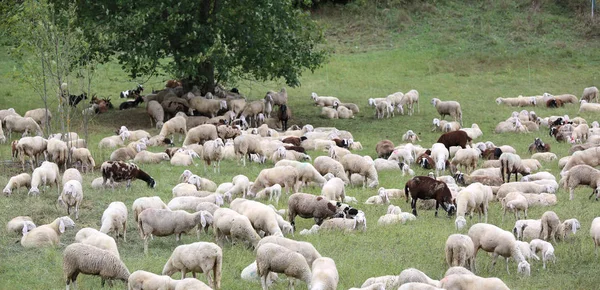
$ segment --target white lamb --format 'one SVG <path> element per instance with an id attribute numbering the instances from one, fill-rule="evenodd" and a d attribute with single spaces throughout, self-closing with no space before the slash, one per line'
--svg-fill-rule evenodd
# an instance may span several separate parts
<path id="1" fill-rule="evenodd" d="M 76 180 L 70 180 L 64 184 L 62 192 L 57 201 L 60 205 L 67 208 L 67 214 L 70 215 L 70 211 L 71 207 L 75 207 L 75 216 L 78 221 L 79 213 L 79 208 L 83 198 L 83 191 L 82 186 L 80 182 Z"/>
<path id="2" fill-rule="evenodd" d="M 31 176 L 27 173 L 22 173 L 17 175 L 10 178 L 6 186 L 4 187 L 3 192 L 5 195 L 9 196 L 12 194 L 12 190 L 17 189 L 24 187 L 28 189 L 31 187 Z"/>
<path id="3" fill-rule="evenodd" d="M 60 193 L 60 189 L 59 184 L 61 179 L 58 167 L 56 164 L 48 161 L 44 161 L 41 166 L 35 169 L 32 174 L 31 181 L 31 187 L 28 193 L 34 195 L 39 195 L 39 186 L 55 184 L 57 188 L 57 192 Z M 43 189 L 45 190 L 45 186 Z"/>
<path id="4" fill-rule="evenodd" d="M 492 265 L 494 265 L 498 256 L 503 256 L 506 260 L 507 272 L 509 272 L 508 265 L 508 259 L 512 257 L 518 265 L 518 272 L 527 275 L 530 273 L 530 266 L 524 257 L 515 241 L 513 234 L 498 227 L 490 224 L 479 223 L 474 225 L 469 229 L 468 234 L 473 241 L 475 252 L 474 256 L 476 257 L 477 253 L 480 248 L 487 252 L 492 252 Z"/>
<path id="5" fill-rule="evenodd" d="M 541 253 L 541 255 L 543 263 L 543 268 L 546 269 L 546 263 L 547 261 L 551 261 L 555 264 L 556 260 L 556 256 L 554 254 L 554 248 L 551 243 L 538 239 L 533 239 L 530 243 L 530 247 L 532 252 L 537 253 Z"/>
<path id="6" fill-rule="evenodd" d="M 107 234 L 113 231 L 115 232 L 115 239 L 117 242 L 120 235 L 126 243 L 127 217 L 127 208 L 123 202 L 111 202 L 108 206 L 103 213 L 101 220 L 101 225 L 100 232 Z"/>
<path id="7" fill-rule="evenodd" d="M 449 267 L 456 266 L 461 266 L 467 268 L 473 272 L 475 271 L 475 265 L 474 246 L 473 242 L 469 236 L 460 234 L 453 234 L 448 237 L 445 246 L 445 251 L 446 261 Z"/>
<path id="8" fill-rule="evenodd" d="M 327 181 L 323 186 L 321 191 L 321 195 L 326 197 L 328 199 L 334 201 L 342 201 L 343 203 L 345 196 L 345 184 L 343 180 L 339 178 L 334 177 Z"/>

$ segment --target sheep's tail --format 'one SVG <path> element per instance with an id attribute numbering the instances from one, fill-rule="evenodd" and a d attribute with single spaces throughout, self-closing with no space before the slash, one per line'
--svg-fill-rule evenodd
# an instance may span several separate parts
<path id="1" fill-rule="evenodd" d="M 213 266 L 213 285 L 214 289 L 220 289 L 221 287 L 221 281 L 222 261 L 222 253 L 221 255 L 217 255 L 217 257 Z"/>
<path id="2" fill-rule="evenodd" d="M 137 224 L 138 222 L 138 227 L 141 239 L 144 239 L 143 227 L 143 223 L 141 218 L 140 220 L 138 216 Z"/>
<path id="3" fill-rule="evenodd" d="M 88 156 L 88 160 L 90 163 L 92 167 L 92 168 L 96 166 L 95 161 L 92 156 Z"/>
<path id="4" fill-rule="evenodd" d="M 406 202 L 408 203 L 409 199 L 409 189 L 408 182 L 407 182 L 404 189 L 405 193 Z"/>

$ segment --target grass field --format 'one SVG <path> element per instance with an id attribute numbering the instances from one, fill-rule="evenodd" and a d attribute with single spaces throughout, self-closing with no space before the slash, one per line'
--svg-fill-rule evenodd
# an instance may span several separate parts
<path id="1" fill-rule="evenodd" d="M 342 9 L 326 7 L 316 13 L 315 18 L 326 26 L 329 43 L 333 52 L 329 61 L 313 74 L 307 73 L 302 77 L 302 87 L 288 89 L 295 123 L 338 128 L 352 132 L 355 140 L 363 144 L 364 150 L 355 153 L 375 157 L 375 143 L 386 138 L 399 145 L 401 135 L 410 129 L 420 134 L 422 146 L 429 147 L 440 135 L 431 131 L 431 120 L 439 115 L 430 104 L 431 98 L 460 101 L 466 127 L 476 122 L 485 134 L 478 140 L 511 145 L 524 157 L 528 157 L 527 148 L 536 136 L 551 144 L 554 153 L 561 157 L 568 155 L 569 145 L 551 140 L 545 129 L 527 134 L 493 134 L 497 122 L 507 119 L 515 108 L 496 106 L 496 97 L 570 93 L 580 97 L 583 88 L 598 84 L 598 40 L 584 38 L 574 16 L 553 6 L 532 16 L 523 2 L 506 0 L 485 6 L 448 1 L 422 11 L 384 9 L 375 11 L 375 19 L 367 20 L 350 7 Z M 440 279 L 447 268 L 443 250 L 447 236 L 455 232 L 453 219 L 434 217 L 433 211 L 419 210 L 419 219 L 408 224 L 380 227 L 375 223 L 388 207 L 361 204 L 369 197 L 376 194 L 376 190 L 351 187 L 346 192 L 360 201 L 354 206 L 366 212 L 368 223 L 367 233 L 323 233 L 307 237 L 296 235 L 295 239 L 309 241 L 325 256 L 335 259 L 340 275 L 339 289 L 359 287 L 368 277 L 397 274 L 409 267 L 420 269 L 434 279 Z M 583 228 L 571 240 L 555 245 L 557 262 L 544 271 L 540 262 L 533 262 L 531 277 L 517 276 L 515 262 L 510 263 L 511 273 L 507 275 L 503 261 L 491 269 L 491 258 L 483 252 L 477 256 L 478 275 L 499 277 L 512 289 L 595 289 L 600 279 L 596 276 L 598 263 L 589 234 L 590 222 L 598 215 L 600 204 L 586 199 L 591 189 L 582 187 L 576 190 L 576 199 L 570 202 L 563 188 L 557 192 L 559 203 L 552 208 L 530 208 L 529 218 L 539 218 L 545 210 L 553 210 L 563 219 L 578 218 Z M 18 237 L 2 228 L 0 232 L 0 289 L 57 289 L 65 287 L 62 275 L 62 247 L 46 249 L 24 249 L 18 242 Z M 101 214 L 111 201 L 123 201 L 128 207 L 137 197 L 159 195 L 166 202 L 172 198 L 171 189 L 184 169 L 166 164 L 141 166 L 159 183 L 155 189 L 148 189 L 143 182 L 134 181 L 130 190 L 100 191 L 91 189 L 89 182 L 102 174 L 97 170 L 84 176 L 84 199 L 75 230 L 67 231 L 60 239 L 65 245 L 73 242 L 76 231 L 84 227 L 99 228 Z M 143 243 L 130 216 L 128 242 L 119 245 L 120 255 L 131 272 L 140 269 L 159 273 L 177 243 L 174 237 L 155 238 L 150 244 L 148 257 L 143 255 Z M 28 197 L 23 189 L 0 201 L 0 221 L 5 222 L 18 215 L 29 215 L 39 225 L 48 223 L 67 211 L 55 208 L 56 188 L 50 188 L 38 198 Z M 97 149 L 97 142 L 122 125 L 132 129 L 144 129 L 155 135 L 159 132 L 150 126 L 144 107 L 124 112 L 116 110 L 97 116 L 91 121 L 89 145 L 97 164 L 109 158 L 111 151 Z M 12 107 L 22 114 L 27 110 L 40 107 L 41 101 L 27 86 L 7 76 L 15 65 L 3 49 L 0 53 L 0 109 Z M 414 88 L 420 92 L 420 113 L 376 121 L 372 109 L 367 106 L 367 99 Z M 225 245 L 222 289 L 260 289 L 259 283 L 249 284 L 239 278 L 240 271 L 254 260 L 254 253 L 240 246 Z M 362 111 L 352 120 L 327 120 L 319 117 L 320 108 L 312 106 L 310 92 L 335 96 L 346 102 L 358 103 Z M 114 102 L 118 92 L 136 86 L 115 63 L 99 67 L 92 89 L 101 96 L 111 96 Z M 238 166 L 235 161 L 222 161 L 221 174 L 205 173 L 200 161 L 197 165 L 188 169 L 217 183 L 228 182 L 237 174 L 244 174 L 253 180 L 263 168 L 273 164 Z M 245 81 L 235 85 L 250 99 L 260 99 L 268 89 L 278 90 L 283 84 Z M 4 184 L 21 169 L 10 163 L 10 145 L 0 145 L 0 184 Z M 513 229 L 514 218 L 508 217 L 503 224 L 500 204 L 492 203 L 488 221 L 507 230 Z M 380 185 L 387 188 L 402 188 L 408 179 L 395 172 L 380 173 Z M 531 108 L 540 116 L 563 115 L 578 116 L 578 105 L 568 105 L 561 109 Z M 78 281 L 81 289 L 100 289 L 100 278 L 81 275 Z M 160 88 L 165 80 L 156 78 L 145 83 L 146 88 Z M 80 118 L 76 113 L 70 130 L 82 133 Z M 558 176 L 559 171 L 556 161 L 544 165 L 544 169 Z M 297 229 L 310 228 L 312 220 L 297 219 Z M 411 211 L 403 199 L 391 200 L 405 211 Z M 183 237 L 183 244 L 196 241 L 195 234 Z M 590 122 L 598 119 L 598 115 L 580 115 Z M 202 234 L 201 241 L 213 241 L 212 235 Z M 287 289 L 283 279 L 274 289 Z M 308 188 L 306 192 L 320 194 L 319 188 Z M 417 173 L 424 176 L 428 172 L 412 166 Z M 286 208 L 285 197 L 275 207 Z M 309 152 L 313 159 L 325 152 Z M 55 114 L 56 103 L 53 99 L 49 105 Z M 117 282 L 116 289 L 125 287 Z"/>

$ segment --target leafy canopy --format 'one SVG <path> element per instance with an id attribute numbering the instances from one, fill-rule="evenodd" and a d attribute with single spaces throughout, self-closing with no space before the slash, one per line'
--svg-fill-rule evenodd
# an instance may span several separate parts
<path id="1" fill-rule="evenodd" d="M 291 0 L 208 0 L 190 1 L 168 0 L 102 0 L 94 1 L 76 0 L 78 19 L 93 50 L 103 57 L 102 62 L 115 55 L 132 78 L 164 72 L 192 83 L 211 87 L 220 82 L 232 82 L 240 78 L 254 78 L 261 81 L 284 78 L 287 84 L 293 86 L 299 85 L 299 77 L 305 69 L 315 70 L 324 62 L 327 54 L 323 47 L 324 38 L 321 29 L 306 13 L 294 7 Z M 61 5 L 67 5 L 73 0 L 52 0 Z"/>

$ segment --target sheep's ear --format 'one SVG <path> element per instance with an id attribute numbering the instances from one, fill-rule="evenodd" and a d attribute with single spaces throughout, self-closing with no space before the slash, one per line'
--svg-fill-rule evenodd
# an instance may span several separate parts
<path id="1" fill-rule="evenodd" d="M 27 235 L 28 231 L 28 227 L 27 223 L 23 223 L 22 234 L 23 236 Z"/>
<path id="2" fill-rule="evenodd" d="M 59 221 L 59 231 L 61 234 L 65 232 L 65 225 L 63 221 L 62 220 L 61 218 Z"/>
<path id="3" fill-rule="evenodd" d="M 201 224 L 203 228 L 206 227 L 207 222 L 205 217 L 204 213 L 200 213 L 201 217 Z"/>
<path id="4" fill-rule="evenodd" d="M 354 224 L 352 229 L 356 229 L 357 223 L 358 222 L 356 217 L 355 219 L 354 217 Z"/>
<path id="5" fill-rule="evenodd" d="M 219 206 L 223 205 L 224 204 L 223 199 L 223 197 L 219 194 L 218 193 L 215 197 L 215 204 Z"/>

